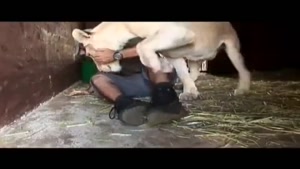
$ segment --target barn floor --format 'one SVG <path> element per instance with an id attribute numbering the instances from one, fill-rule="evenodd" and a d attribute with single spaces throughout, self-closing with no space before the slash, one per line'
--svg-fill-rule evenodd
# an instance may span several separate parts
<path id="1" fill-rule="evenodd" d="M 190 114 L 181 120 L 174 123 L 150 128 L 145 126 L 141 127 L 127 127 L 123 126 L 116 120 L 109 120 L 108 115 L 111 106 L 101 101 L 94 96 L 90 95 L 72 96 L 67 96 L 73 89 L 84 88 L 87 86 L 78 82 L 76 84 L 24 116 L 10 125 L 6 126 L 0 130 L 0 147 L 105 147 L 208 147 L 213 148 L 220 147 L 224 148 L 233 147 L 300 147 L 300 78 L 295 78 L 300 72 L 292 71 L 280 71 L 282 72 L 262 73 L 253 73 L 252 91 L 248 95 L 238 97 L 232 96 L 232 92 L 237 83 L 237 79 L 228 77 L 218 77 L 209 75 L 200 77 L 197 83 L 202 94 L 200 100 L 185 104 L 190 112 Z"/>

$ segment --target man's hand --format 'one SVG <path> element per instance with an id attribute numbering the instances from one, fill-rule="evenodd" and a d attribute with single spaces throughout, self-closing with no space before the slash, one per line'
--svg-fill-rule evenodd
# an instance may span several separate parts
<path id="1" fill-rule="evenodd" d="M 106 64 L 110 63 L 114 61 L 113 54 L 114 56 L 115 51 L 108 49 L 95 49 L 89 45 L 87 46 L 86 47 L 87 54 L 91 55 L 91 56 L 97 63 L 102 64 Z"/>

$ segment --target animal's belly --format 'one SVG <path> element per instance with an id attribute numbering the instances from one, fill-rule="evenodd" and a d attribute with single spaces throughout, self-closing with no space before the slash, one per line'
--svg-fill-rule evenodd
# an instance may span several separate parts
<path id="1" fill-rule="evenodd" d="M 193 47 L 189 45 L 188 45 L 174 49 L 162 52 L 163 55 L 167 57 L 176 58 L 180 58 L 185 57 L 190 60 L 209 60 L 214 59 L 217 54 L 218 50 L 218 47 L 216 46 L 212 47 L 200 48 Z"/>
<path id="2" fill-rule="evenodd" d="M 215 50 L 211 51 L 199 52 L 195 52 L 188 55 L 186 55 L 186 58 L 189 60 L 195 61 L 204 60 L 212 60 L 216 57 L 217 53 L 217 51 Z"/>

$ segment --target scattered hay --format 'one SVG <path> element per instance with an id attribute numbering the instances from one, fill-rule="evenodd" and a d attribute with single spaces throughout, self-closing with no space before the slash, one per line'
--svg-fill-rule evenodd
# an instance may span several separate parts
<path id="1" fill-rule="evenodd" d="M 195 101 L 189 105 L 188 110 L 192 113 L 178 122 L 174 122 L 173 126 L 197 133 L 195 136 L 211 140 L 221 140 L 225 143 L 224 147 L 235 145 L 242 147 L 280 147 L 285 146 L 275 141 L 281 142 L 278 137 L 284 135 L 286 141 L 296 143 L 294 136 L 298 136 L 300 142 L 300 81 L 268 81 L 256 80 L 255 77 L 261 76 L 261 74 L 253 74 L 254 80 L 253 80 L 251 92 L 247 95 L 243 96 L 233 96 L 231 92 L 237 85 L 237 78 L 226 78 L 210 76 L 210 75 L 200 77 L 199 84 L 199 89 L 202 95 L 200 101 Z M 273 75 L 264 74 L 265 78 Z M 293 136 L 292 140 L 286 138 Z M 268 141 L 267 138 L 272 139 Z"/>
<path id="2" fill-rule="evenodd" d="M 210 139 L 215 139 L 212 137 L 221 137 L 227 140 L 224 141 L 231 141 L 244 147 L 248 147 L 248 144 L 254 144 L 257 146 L 259 146 L 258 142 L 260 137 L 273 135 L 274 136 L 279 133 L 297 134 L 298 136 L 300 133 L 300 127 L 299 129 L 300 120 L 289 119 L 285 119 L 274 117 L 261 117 L 261 119 L 257 119 L 257 116 L 252 117 L 245 115 L 235 115 L 213 112 L 215 113 L 195 113 L 195 110 L 191 115 L 185 118 L 179 123 L 175 123 L 175 126 L 193 131 L 200 133 L 194 136 Z"/>
<path id="3" fill-rule="evenodd" d="M 237 78 L 223 77 L 219 77 L 208 75 L 199 77 L 197 84 L 201 93 L 201 98 L 200 100 L 187 103 L 190 115 L 179 121 L 172 123 L 173 127 L 187 131 L 193 136 L 209 140 L 213 142 L 224 142 L 223 148 L 230 147 L 292 147 L 299 146 L 300 138 L 300 79 L 288 79 L 288 77 L 296 75 L 300 73 L 287 71 L 279 73 L 278 72 L 268 73 L 253 73 L 251 90 L 249 94 L 242 96 L 233 96 L 233 91 L 236 87 L 238 82 Z M 86 97 L 85 101 L 79 104 L 91 105 L 100 107 L 99 111 L 94 113 L 108 113 L 111 107 L 108 103 L 99 101 L 99 99 L 90 95 L 82 95 L 76 97 Z M 87 89 L 88 85 L 77 88 L 76 90 L 80 91 Z M 147 97 L 145 101 L 150 100 Z"/>

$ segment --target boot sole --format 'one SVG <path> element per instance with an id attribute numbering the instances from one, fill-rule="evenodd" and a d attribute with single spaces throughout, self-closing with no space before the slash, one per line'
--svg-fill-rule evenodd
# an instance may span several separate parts
<path id="1" fill-rule="evenodd" d="M 175 114 L 170 113 L 166 113 L 162 111 L 156 110 L 155 109 L 148 112 L 149 113 L 147 118 L 148 120 L 146 124 L 149 126 L 154 126 L 162 124 L 166 124 L 170 123 L 175 120 L 179 120 L 184 117 L 188 115 L 189 113 L 188 111 L 183 108 L 181 108 L 180 112 Z"/>
<path id="2" fill-rule="evenodd" d="M 145 124 L 146 122 L 145 118 L 146 106 L 137 106 L 126 110 L 123 112 L 122 113 L 120 117 L 119 116 L 120 121 L 122 121 L 124 125 L 133 126 L 139 126 Z"/>

